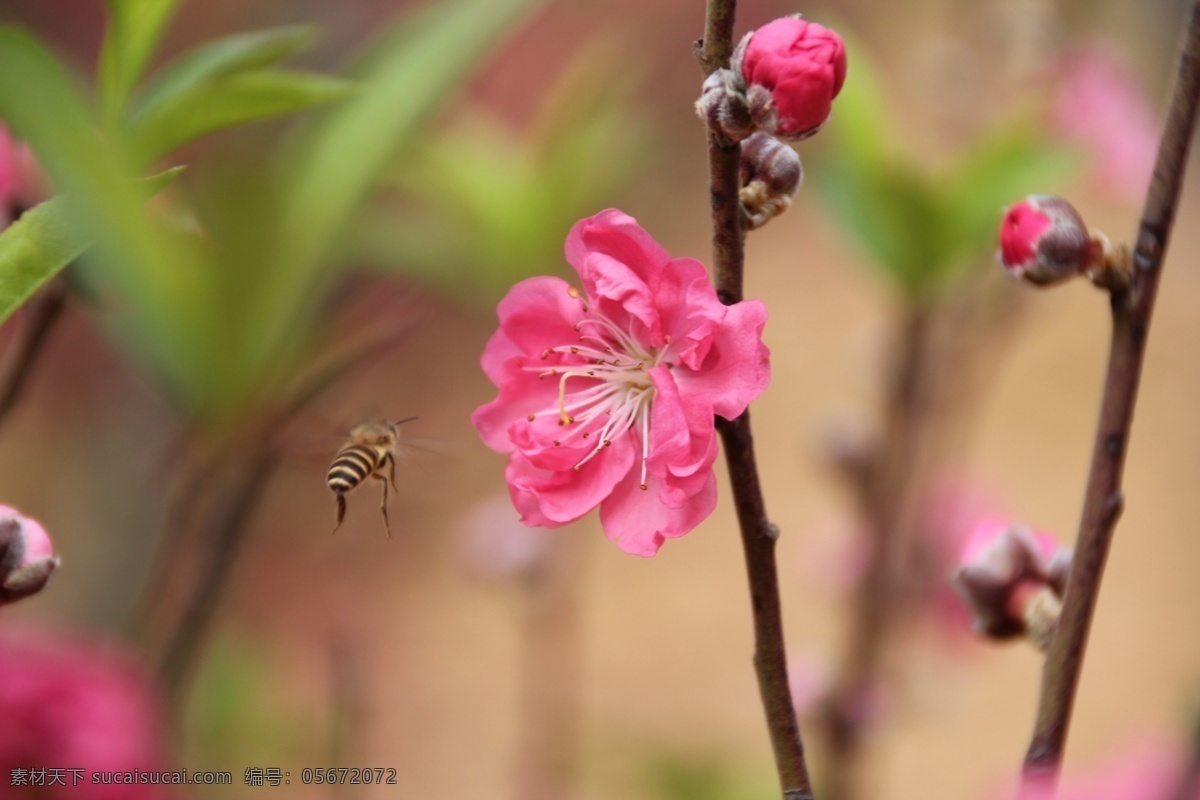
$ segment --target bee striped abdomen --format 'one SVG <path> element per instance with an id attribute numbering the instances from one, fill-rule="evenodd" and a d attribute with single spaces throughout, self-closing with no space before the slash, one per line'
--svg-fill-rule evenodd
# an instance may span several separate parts
<path id="1" fill-rule="evenodd" d="M 328 471 L 327 480 L 330 489 L 339 494 L 352 490 L 376 470 L 380 463 L 380 456 L 377 450 L 369 446 L 360 444 L 347 447 L 337 454 Z"/>

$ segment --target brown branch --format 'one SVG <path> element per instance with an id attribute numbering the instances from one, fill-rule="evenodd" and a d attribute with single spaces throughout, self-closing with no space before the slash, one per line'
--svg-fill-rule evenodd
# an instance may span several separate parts
<path id="1" fill-rule="evenodd" d="M 1200 97 L 1200 0 L 1192 0 L 1181 44 L 1178 71 L 1154 172 L 1140 222 L 1133 259 L 1135 273 L 1129 290 L 1111 292 L 1113 330 L 1101 409 L 1074 558 L 1057 632 L 1047 654 L 1034 733 L 1024 764 L 1024 781 L 1057 781 L 1090 626 L 1115 525 L 1123 507 L 1121 480 L 1144 355 L 1145 345 L 1161 272 L 1161 268 L 1178 202 Z"/>
<path id="2" fill-rule="evenodd" d="M 371 357 L 382 353 L 410 329 L 405 323 L 382 337 L 347 351 L 307 376 L 257 423 L 247 422 L 241 434 L 228 437 L 227 442 L 247 441 L 253 443 L 249 449 L 238 450 L 231 444 L 211 455 L 184 486 L 177 501 L 189 503 L 206 490 L 205 484 L 219 477 L 225 483 L 205 499 L 212 510 L 193 539 L 201 546 L 199 577 L 184 599 L 184 604 L 158 656 L 159 674 L 172 702 L 180 702 L 193 664 L 202 647 L 237 558 L 244 543 L 247 522 L 278 462 L 277 434 L 320 395 Z M 143 629 L 149 629 L 148 617 L 161 605 L 179 574 L 185 530 L 168 531 L 163 541 L 152 584 L 144 597 L 142 611 Z M 170 513 L 167 520 L 179 520 L 181 515 Z"/>
<path id="3" fill-rule="evenodd" d="M 736 0 L 707 0 L 704 38 L 695 43 L 695 54 L 706 77 L 719 68 L 727 68 L 733 51 L 733 32 L 736 8 Z"/>
<path id="4" fill-rule="evenodd" d="M 749 410 L 733 421 L 717 419 L 717 427 L 723 442 L 743 544 L 751 595 L 755 638 L 754 663 L 784 800 L 812 800 L 813 796 L 797 720 L 788 684 L 775 552 L 778 530 L 768 521 L 754 454 Z M 711 130 L 708 134 L 715 282 L 718 295 L 724 304 L 733 304 L 743 299 L 744 234 L 738 193 L 740 146 Z M 733 47 L 732 34 L 736 0 L 708 0 L 704 40 L 696 47 L 698 59 L 706 75 L 719 68 L 727 67 Z"/>
<path id="5" fill-rule="evenodd" d="M 860 589 L 856 594 L 848 641 L 836 681 L 822 711 L 829 741 L 828 800 L 850 800 L 861 795 L 860 778 L 865 732 L 860 715 L 861 699 L 873 691 L 882 678 L 883 660 L 897 620 L 903 618 L 907 587 L 900 578 L 910 545 L 914 495 L 923 478 L 922 445 L 928 445 L 929 395 L 935 390 L 929 329 L 934 309 L 920 299 L 907 299 L 899 339 L 900 349 L 888 382 L 883 435 L 856 487 L 871 540 L 872 553 Z"/>
<path id="6" fill-rule="evenodd" d="M 66 302 L 67 291 L 61 279 L 55 279 L 45 286 L 32 298 L 20 312 L 25 316 L 20 321 L 21 327 L 9 349 L 0 380 L 0 421 L 4 420 L 16 403 L 26 385 L 33 366 L 55 324 L 59 319 Z"/>

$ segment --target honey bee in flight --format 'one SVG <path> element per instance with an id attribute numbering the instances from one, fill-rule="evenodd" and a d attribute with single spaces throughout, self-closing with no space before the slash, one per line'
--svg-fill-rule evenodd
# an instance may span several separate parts
<path id="1" fill-rule="evenodd" d="M 411 417 L 394 422 L 380 421 L 361 424 L 352 429 L 349 437 L 335 457 L 327 473 L 327 485 L 337 498 L 337 522 L 334 532 L 338 530 L 343 521 L 346 508 L 345 494 L 359 486 L 368 476 L 381 482 L 383 487 L 381 509 L 387 535 L 391 536 L 387 507 L 388 493 L 388 482 L 395 490 L 395 452 L 400 438 L 398 426 L 418 417 Z"/>

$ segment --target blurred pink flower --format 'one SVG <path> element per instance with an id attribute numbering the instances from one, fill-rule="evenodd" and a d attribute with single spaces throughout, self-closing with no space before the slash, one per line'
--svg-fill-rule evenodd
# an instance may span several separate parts
<path id="1" fill-rule="evenodd" d="M 947 644 L 954 647 L 979 641 L 972 628 L 971 617 L 949 579 L 952 570 L 958 565 L 966 543 L 973 532 L 1000 519 L 1003 504 L 997 493 L 978 480 L 958 474 L 946 474 L 934 478 L 926 489 L 920 505 L 918 522 L 917 555 L 918 580 L 925 588 L 922 596 L 923 610 Z"/>
<path id="2" fill-rule="evenodd" d="M 829 669 L 825 664 L 807 652 L 798 650 L 790 650 L 787 655 L 788 686 L 797 716 L 804 717 L 817 713 L 827 697 L 832 685 Z"/>
<path id="3" fill-rule="evenodd" d="M 0 123 L 0 206 L 7 208 L 11 205 L 18 195 L 21 186 L 19 159 L 19 146 L 12 138 L 6 126 Z"/>
<path id="4" fill-rule="evenodd" d="M 10 136 L 6 127 L 0 122 L 0 230 L 6 228 L 16 216 L 15 212 L 20 186 L 18 154 L 17 148 Z"/>
<path id="5" fill-rule="evenodd" d="M 667 538 L 683 536 L 711 513 L 716 503 L 714 414 L 730 419 L 740 415 L 769 382 L 768 350 L 760 339 L 767 315 L 762 302 L 750 300 L 726 307 L 719 301 L 703 264 L 690 258 L 673 258 L 632 218 L 612 208 L 576 224 L 566 240 L 566 258 L 580 276 L 582 290 L 554 277 L 531 278 L 516 285 L 499 304 L 500 328 L 488 342 L 481 361 L 485 373 L 499 388 L 498 398 L 476 410 L 472 419 L 486 445 L 509 456 L 506 475 L 511 497 L 526 524 L 557 528 L 599 507 L 604 533 L 625 552 L 652 557 Z"/>
<path id="6" fill-rule="evenodd" d="M 535 575 L 544 564 L 552 543 L 546 530 L 523 525 L 517 518 L 507 497 L 497 493 L 476 504 L 465 516 L 460 525 L 462 540 L 462 553 L 465 565 L 475 575 L 487 578 L 522 577 Z"/>
<path id="7" fill-rule="evenodd" d="M 1048 786 L 1025 787 L 1016 800 L 1176 800 L 1184 775 L 1186 757 L 1178 743 L 1155 732 L 1132 739 L 1117 752 L 1103 759 L 1094 770 L 1078 777 L 1067 776 L 1056 793 Z M 1186 795 L 1182 800 L 1200 800 L 1200 789 Z M 996 799 L 1013 797 L 1011 792 L 996 793 Z"/>
<path id="8" fill-rule="evenodd" d="M 987 519 L 980 522 L 971 533 L 964 548 L 961 562 L 952 575 L 952 581 L 970 610 L 974 627 L 980 633 L 993 639 L 1005 639 L 1026 634 L 1038 648 L 1046 649 L 1054 633 L 1072 557 L 1071 550 L 1060 545 L 1053 536 L 999 519 Z"/>
<path id="9" fill-rule="evenodd" d="M 1096 160 L 1098 182 L 1104 189 L 1128 198 L 1139 198 L 1148 187 L 1155 159 L 1160 127 L 1156 113 L 1133 77 L 1110 54 L 1091 48 L 1067 58 L 1062 64 L 1059 83 L 1052 107 L 1052 120 L 1061 135 L 1080 142 L 1091 150 Z"/>
<path id="10" fill-rule="evenodd" d="M 871 560 L 874 550 L 873 542 L 861 521 L 847 517 L 833 517 L 819 522 L 808 529 L 797 539 L 796 548 L 799 567 L 804 572 L 806 581 L 838 593 L 845 593 L 854 589 L 861 581 Z"/>
<path id="11" fill-rule="evenodd" d="M 11 223 L 22 205 L 32 204 L 36 196 L 42 193 L 43 189 L 39 184 L 42 177 L 34 157 L 28 146 L 13 139 L 6 126 L 0 121 L 0 230 Z"/>
<path id="12" fill-rule="evenodd" d="M 59 563 L 49 536 L 43 526 L 37 521 L 22 515 L 15 509 L 5 505 L 0 505 L 0 604 L 10 603 L 38 592 L 45 587 Z"/>
<path id="13" fill-rule="evenodd" d="M 10 633 L 0 638 L 0 772 L 7 780 L 13 769 L 47 768 L 84 769 L 86 778 L 76 787 L 68 774 L 65 787 L 43 787 L 38 797 L 90 800 L 154 800 L 171 796 L 162 786 L 91 784 L 90 773 L 96 771 L 163 770 L 165 761 L 159 744 L 165 739 L 158 723 L 156 704 L 146 676 L 128 660 L 96 645 L 57 640 L 39 634 L 22 639 Z"/>

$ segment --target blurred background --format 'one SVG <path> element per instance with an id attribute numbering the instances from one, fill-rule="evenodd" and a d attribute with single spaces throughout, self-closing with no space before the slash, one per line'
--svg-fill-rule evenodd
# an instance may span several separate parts
<path id="1" fill-rule="evenodd" d="M 722 466 L 717 513 L 649 560 L 620 554 L 591 517 L 559 531 L 524 530 L 506 500 L 502 458 L 480 445 L 468 417 L 495 393 L 478 366 L 501 296 L 522 277 L 566 273 L 561 244 L 574 221 L 613 206 L 632 215 L 674 255 L 710 260 L 705 135 L 692 110 L 701 77 L 690 47 L 703 28 L 702 3 L 570 2 L 436 3 L 181 2 L 136 84 L 145 87 L 186 52 L 224 36 L 300 24 L 315 30 L 272 51 L 291 70 L 327 77 L 282 113 L 153 141 L 137 99 L 118 123 L 138 175 L 188 165 L 148 207 L 186 279 L 157 281 L 153 256 L 139 267 L 138 221 L 107 237 L 52 282 L 66 298 L 0 431 L 0 500 L 45 523 L 63 563 L 46 592 L 2 611 L 0 639 L 13 652 L 48 637 L 138 661 L 161 700 L 164 762 L 193 770 L 231 770 L 234 787 L 187 787 L 191 798 L 259 796 L 241 780 L 247 766 L 287 770 L 291 797 L 566 798 L 705 800 L 775 796 L 775 777 L 751 662 L 751 625 L 739 542 Z M 902 603 L 857 709 L 861 797 L 991 798 L 1012 784 L 1032 726 L 1042 659 L 1030 645 L 975 641 L 943 581 L 974 519 L 992 513 L 1074 540 L 1109 335 L 1106 297 L 1082 282 L 1039 293 L 1003 280 L 993 254 L 1002 206 L 1030 192 L 1060 192 L 1115 241 L 1133 236 L 1170 78 L 1183 2 L 1024 1 L 740 3 L 737 34 L 795 10 L 844 34 L 850 55 L 847 88 L 822 134 L 797 146 L 808 175 L 791 211 L 748 239 L 746 296 L 767 299 L 774 382 L 753 409 L 768 509 L 777 526 L 786 633 L 811 764 L 822 787 L 824 713 L 855 625 L 855 594 L 874 550 L 839 464 L 887 434 L 888 394 L 914 317 L 934 330 L 918 346 L 933 376 L 907 494 L 912 547 Z M 1114 761 L 1136 741 L 1185 742 L 1200 696 L 1200 602 L 1196 602 L 1200 373 L 1190 344 L 1200 338 L 1194 169 L 1167 260 L 1127 466 L 1125 510 L 1105 577 L 1068 749 L 1068 776 Z M 93 107 L 108 15 L 102 2 L 0 0 L 0 21 L 35 35 Z M 337 533 L 325 471 L 353 424 L 411 416 L 390 507 L 393 537 L 384 534 L 373 485 L 348 496 L 348 519 Z M 396 786 L 302 786 L 301 770 L 326 766 L 395 768 Z M 29 207 L 81 170 L 47 134 L 47 173 Z M 0 329 L 10 349 L 31 311 L 27 305 Z M 0 754 L 3 767 L 80 765 L 33 763 L 38 753 Z"/>

